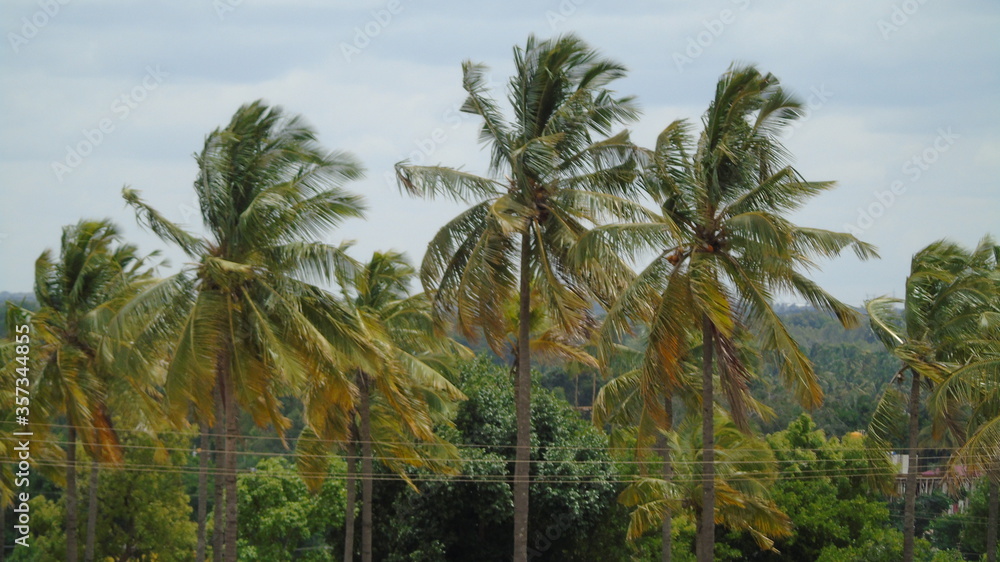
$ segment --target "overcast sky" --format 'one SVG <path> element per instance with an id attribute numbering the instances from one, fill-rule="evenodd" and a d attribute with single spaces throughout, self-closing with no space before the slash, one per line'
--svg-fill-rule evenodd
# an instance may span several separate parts
<path id="1" fill-rule="evenodd" d="M 763 0 L 600 2 L 590 0 L 473 2 L 270 0 L 104 1 L 4 0 L 0 11 L 5 39 L 0 64 L 3 109 L 0 113 L 0 291 L 31 291 L 34 261 L 43 249 L 58 247 L 60 228 L 83 217 L 114 219 L 143 252 L 167 248 L 140 229 L 119 194 L 129 184 L 169 218 L 198 227 L 192 183 L 196 173 L 192 156 L 212 129 L 225 124 L 241 104 L 260 98 L 304 116 L 317 130 L 325 147 L 352 151 L 367 167 L 367 179 L 347 186 L 369 200 L 369 220 L 346 222 L 329 241 L 356 240 L 355 257 L 367 258 L 373 250 L 394 248 L 419 260 L 431 235 L 459 209 L 446 201 L 419 201 L 400 194 L 386 174 L 402 159 L 484 170 L 485 156 L 476 142 L 477 121 L 456 111 L 463 98 L 459 67 L 466 58 L 491 66 L 500 96 L 512 67 L 512 48 L 533 33 L 545 37 L 571 31 L 629 68 L 629 76 L 613 85 L 620 93 L 637 95 L 645 115 L 631 127 L 635 141 L 651 146 L 658 132 L 676 118 L 701 119 L 719 75 L 734 61 L 756 63 L 807 102 L 812 110 L 786 141 L 807 180 L 837 180 L 838 186 L 792 217 L 800 225 L 853 231 L 879 247 L 882 260 L 862 263 L 851 256 L 827 263 L 813 277 L 851 305 L 881 294 L 900 294 L 913 252 L 944 236 L 970 246 L 986 233 L 1000 235 L 1000 6 L 996 0 L 843 0 L 835 2 L 783 2 Z M 165 252 L 175 265 L 184 262 L 179 252 Z"/>

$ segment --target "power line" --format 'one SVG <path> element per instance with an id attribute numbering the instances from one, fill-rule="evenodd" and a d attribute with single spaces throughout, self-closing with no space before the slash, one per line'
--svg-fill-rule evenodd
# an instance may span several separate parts
<path id="1" fill-rule="evenodd" d="M 304 438 L 253 435 L 248 434 L 234 434 L 235 439 L 242 441 L 272 441 L 321 443 L 339 445 L 353 443 L 359 444 L 368 443 L 379 445 L 398 445 L 436 447 L 440 443 L 413 441 L 413 442 L 353 439 L 349 441 L 312 437 Z M 828 447 L 805 448 L 801 447 L 779 448 L 765 446 L 761 447 L 742 447 L 738 449 L 725 449 L 716 447 L 716 451 L 734 450 L 749 451 L 757 450 L 766 451 L 834 451 L 839 449 Z M 188 432 L 172 430 L 164 430 L 153 432 L 141 430 L 113 428 L 115 432 L 135 433 L 149 436 L 162 434 L 169 435 L 179 435 L 191 438 L 199 438 L 201 433 L 197 431 Z M 889 449 L 878 447 L 845 447 L 839 450 L 855 452 L 872 451 L 908 454 L 908 449 Z M 516 449 L 517 445 L 471 443 L 451 443 L 457 447 L 502 449 Z M 555 450 L 584 450 L 591 451 L 595 448 L 584 445 L 548 445 L 531 447 Z M 916 451 L 952 451 L 961 449 L 961 446 L 927 446 L 917 448 Z M 66 429 L 73 427 L 80 430 L 80 426 L 72 426 L 65 424 L 49 424 L 33 423 L 28 427 L 50 427 Z M 605 451 L 624 451 L 628 452 L 636 450 L 636 446 L 609 446 L 599 448 Z M 24 428 L 12 421 L 0 421 L 0 425 L 14 425 L 22 429 Z M 226 433 L 208 433 L 212 437 L 228 437 Z M 82 428 L 98 431 L 102 428 L 88 427 Z M 696 451 L 701 449 L 694 448 L 690 449 L 685 448 L 684 451 Z M 654 447 L 642 447 L 651 451 Z"/>

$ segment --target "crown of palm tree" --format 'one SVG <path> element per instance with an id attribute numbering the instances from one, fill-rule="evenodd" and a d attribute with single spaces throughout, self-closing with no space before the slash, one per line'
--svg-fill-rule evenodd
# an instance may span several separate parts
<path id="1" fill-rule="evenodd" d="M 227 126 L 207 136 L 202 152 L 196 157 L 199 170 L 195 185 L 206 237 L 200 238 L 173 223 L 140 199 L 138 192 L 125 187 L 123 197 L 135 209 L 141 223 L 165 240 L 175 243 L 196 262 L 146 292 L 132 309 L 158 340 L 169 341 L 172 353 L 166 384 L 166 400 L 178 418 L 183 416 L 192 401 L 203 419 L 211 420 L 214 371 L 222 349 L 227 349 L 238 400 L 260 424 L 270 420 L 279 430 L 288 424 L 280 415 L 279 395 L 302 391 L 306 385 L 325 385 L 332 406 L 347 411 L 353 406 L 353 387 L 337 366 L 343 357 L 364 348 L 365 336 L 330 294 L 310 282 L 333 283 L 354 265 L 341 246 L 312 241 L 348 218 L 363 216 L 362 199 L 339 188 L 344 182 L 362 177 L 362 169 L 348 153 L 322 150 L 314 131 L 299 119 L 258 101 L 240 108 Z M 162 318 L 164 311 L 170 320 L 147 321 L 150 313 Z"/>
<path id="2" fill-rule="evenodd" d="M 508 302 L 516 301 L 519 239 L 526 234 L 531 256 L 531 286 L 558 326 L 567 334 L 579 334 L 593 300 L 608 303 L 628 270 L 618 259 L 602 264 L 574 261 L 569 250 L 588 228 L 611 217 L 620 219 L 646 215 L 646 211 L 633 202 L 636 154 L 626 131 L 609 136 L 616 124 L 633 119 L 638 111 L 631 97 L 617 97 L 605 86 L 624 75 L 624 67 L 601 57 L 573 35 L 542 41 L 530 37 L 525 47 L 515 50 L 515 72 L 509 83 L 508 97 L 513 113 L 508 121 L 487 91 L 487 68 L 467 62 L 463 65 L 463 85 L 469 95 L 461 109 L 484 119 L 479 140 L 491 149 L 489 176 L 479 176 L 453 168 L 396 164 L 400 186 L 411 194 L 429 197 L 445 195 L 474 205 L 443 227 L 430 243 L 421 267 L 421 282 L 435 294 L 435 309 L 439 318 L 454 318 L 467 338 L 481 329 L 491 347 L 501 353 L 507 328 L 503 315 Z"/>
<path id="3" fill-rule="evenodd" d="M 801 104 L 778 86 L 777 79 L 752 67 L 734 67 L 719 80 L 715 97 L 703 119 L 704 128 L 696 142 L 686 121 L 675 121 L 658 136 L 656 147 L 647 153 L 648 166 L 641 178 L 647 192 L 659 205 L 661 211 L 650 220 L 601 226 L 582 239 L 577 252 L 599 256 L 619 254 L 632 258 L 653 253 L 653 260 L 629 285 L 609 311 L 602 328 L 602 359 L 614 352 L 611 346 L 637 323 L 651 326 L 644 370 L 650 376 L 647 385 L 651 412 L 662 415 L 658 397 L 679 381 L 682 361 L 691 348 L 691 332 L 704 315 L 712 324 L 722 370 L 721 383 L 737 425 L 745 427 L 748 370 L 735 352 L 733 333 L 740 324 L 756 335 L 763 350 L 778 350 L 782 376 L 806 407 L 818 406 L 822 396 L 810 363 L 795 343 L 771 307 L 773 300 L 780 292 L 800 297 L 819 308 L 832 311 L 847 326 L 856 325 L 858 314 L 805 277 L 817 257 L 833 257 L 849 246 L 863 260 L 875 256 L 874 248 L 847 234 L 796 226 L 782 215 L 798 208 L 814 196 L 834 186 L 832 182 L 806 182 L 788 162 L 789 157 L 777 137 L 801 112 Z"/>

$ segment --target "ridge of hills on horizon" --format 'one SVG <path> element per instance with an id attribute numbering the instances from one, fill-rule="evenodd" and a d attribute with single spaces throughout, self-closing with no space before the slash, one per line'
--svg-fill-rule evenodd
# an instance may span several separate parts
<path id="1" fill-rule="evenodd" d="M 796 340 L 812 362 L 826 397 L 823 406 L 810 412 L 818 426 L 829 434 L 838 436 L 867 427 L 882 390 L 898 368 L 897 362 L 875 337 L 865 321 L 857 328 L 846 331 L 832 315 L 804 305 L 780 303 L 774 307 Z M 775 411 L 775 418 L 760 423 L 760 429 L 767 433 L 781 429 L 804 410 L 795 401 L 790 391 L 782 387 L 775 366 L 765 359 L 759 367 L 759 377 L 753 384 L 753 394 Z M 561 388 L 563 397 L 569 402 L 586 409 L 591 404 L 593 393 L 604 383 L 599 374 L 555 366 L 542 368 L 544 385 L 553 388 Z M 6 302 L 18 303 L 30 309 L 38 308 L 33 293 L 0 291 L 0 300 L 6 318 Z M 0 337 L 6 337 L 6 322 L 0 322 Z M 477 351 L 485 352 L 485 345 L 472 345 Z"/>

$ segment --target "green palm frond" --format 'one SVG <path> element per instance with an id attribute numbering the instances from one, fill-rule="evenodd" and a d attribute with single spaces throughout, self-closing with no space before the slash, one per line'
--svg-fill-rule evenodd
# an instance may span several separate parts
<path id="1" fill-rule="evenodd" d="M 192 257 L 198 256 L 205 251 L 204 243 L 164 217 L 157 211 L 141 200 L 138 191 L 125 187 L 122 191 L 123 197 L 128 204 L 134 208 L 141 223 L 147 227 L 162 239 L 170 241 L 176 244 L 187 254 Z"/>

